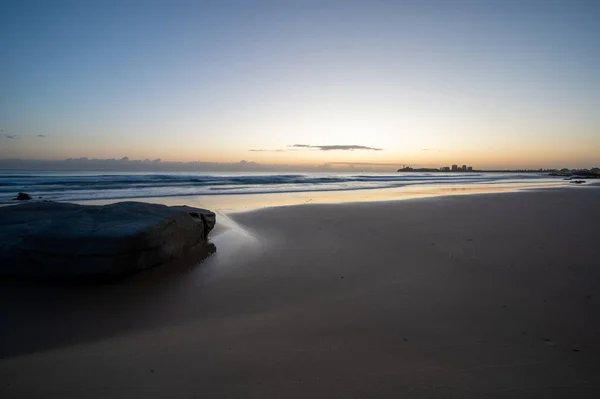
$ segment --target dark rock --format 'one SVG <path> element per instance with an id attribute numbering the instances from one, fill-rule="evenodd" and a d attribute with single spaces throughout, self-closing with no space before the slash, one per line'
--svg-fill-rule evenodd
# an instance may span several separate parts
<path id="1" fill-rule="evenodd" d="M 43 201 L 0 207 L 0 274 L 30 277 L 45 277 L 104 278 L 117 277 L 158 265 L 180 256 L 204 243 L 215 224 L 215 214 L 207 210 L 182 206 L 169 207 L 164 205 L 135 202 L 124 202 L 102 206 L 83 205 Z"/>
<path id="2" fill-rule="evenodd" d="M 579 184 L 585 183 L 587 181 L 581 180 L 571 180 L 570 183 Z"/>
<path id="3" fill-rule="evenodd" d="M 21 201 L 26 200 L 31 200 L 32 198 L 32 196 L 31 195 L 27 193 L 19 192 L 17 196 L 12 200 L 17 200 Z"/>
<path id="4" fill-rule="evenodd" d="M 600 178 L 600 173 L 594 171 L 588 170 L 574 170 L 576 171 L 572 171 L 572 178 L 588 178 L 593 179 Z"/>
<path id="5" fill-rule="evenodd" d="M 600 179 L 600 171 L 596 167 L 591 170 L 585 170 L 587 169 L 579 170 L 563 170 L 555 172 L 548 174 L 551 176 L 558 176 L 565 177 L 566 180 L 580 179 L 584 178 L 591 179 Z"/>

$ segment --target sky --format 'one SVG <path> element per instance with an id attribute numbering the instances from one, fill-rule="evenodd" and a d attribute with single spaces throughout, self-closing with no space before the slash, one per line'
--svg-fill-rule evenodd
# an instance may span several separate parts
<path id="1" fill-rule="evenodd" d="M 331 166 L 339 169 L 352 164 L 386 168 L 407 164 L 416 167 L 438 167 L 455 163 L 484 168 L 600 167 L 600 2 L 543 0 L 299 1 L 51 1 L 5 0 L 0 3 L 0 158 L 55 160 L 80 157 L 222 163 L 253 162 L 266 165 Z"/>

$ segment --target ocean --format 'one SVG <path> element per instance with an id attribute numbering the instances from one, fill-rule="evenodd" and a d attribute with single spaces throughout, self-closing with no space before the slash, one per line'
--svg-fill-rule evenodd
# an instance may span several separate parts
<path id="1" fill-rule="evenodd" d="M 49 172 L 13 171 L 0 171 L 0 204 L 12 203 L 17 192 L 27 192 L 37 199 L 61 201 L 75 201 L 127 199 L 161 197 L 236 195 L 361 190 L 398 188 L 410 186 L 437 186 L 444 187 L 456 185 L 463 186 L 475 185 L 492 186 L 500 184 L 525 184 L 533 186 L 557 182 L 561 178 L 551 177 L 544 173 L 362 173 L 255 173 L 241 172 L 237 173 L 189 172 L 167 173 L 124 172 L 56 171 Z"/>

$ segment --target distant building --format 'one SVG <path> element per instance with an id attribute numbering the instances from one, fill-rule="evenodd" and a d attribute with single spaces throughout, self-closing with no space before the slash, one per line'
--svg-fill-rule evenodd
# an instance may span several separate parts
<path id="1" fill-rule="evenodd" d="M 462 165 L 462 168 L 461 168 L 463 172 L 466 172 L 467 170 L 467 166 L 466 165 Z"/>
<path id="2" fill-rule="evenodd" d="M 467 169 L 468 172 L 472 172 L 473 171 L 473 167 L 472 166 L 468 166 Z"/>
<path id="3" fill-rule="evenodd" d="M 450 167 L 446 166 L 442 167 L 439 169 L 444 172 L 446 172 L 450 171 Z"/>
<path id="4" fill-rule="evenodd" d="M 458 167 L 455 163 L 453 166 L 452 164 L 452 169 L 450 169 L 454 172 L 458 171 Z"/>

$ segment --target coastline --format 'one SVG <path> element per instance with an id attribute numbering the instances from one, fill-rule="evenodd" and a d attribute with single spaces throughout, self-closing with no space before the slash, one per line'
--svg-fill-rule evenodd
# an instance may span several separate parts
<path id="1" fill-rule="evenodd" d="M 600 391 L 597 381 L 600 325 L 597 316 L 600 309 L 597 239 L 600 234 L 600 187 L 592 185 L 502 193 L 440 196 L 393 201 L 330 203 L 259 208 L 223 206 L 212 241 L 217 251 L 199 265 L 155 269 L 114 285 L 83 287 L 31 287 L 11 281 L 2 281 L 2 333 L 5 342 L 0 355 L 0 394 L 5 397 L 197 396 L 222 397 L 481 397 L 596 397 Z"/>
<path id="2" fill-rule="evenodd" d="M 487 173 L 395 173 L 304 173 L 300 174 L 278 173 L 204 173 L 194 174 L 181 172 L 168 174 L 112 172 L 37 172 L 0 174 L 0 206 L 14 203 L 13 199 L 18 192 L 29 194 L 35 199 L 65 202 L 77 202 L 92 201 L 96 203 L 123 201 L 172 201 L 180 197 L 190 202 L 200 198 L 220 207 L 225 203 L 264 202 L 268 205 L 283 202 L 289 205 L 310 200 L 335 202 L 364 201 L 437 195 L 456 192 L 460 190 L 479 192 L 493 192 L 531 187 L 559 186 L 569 184 L 560 179 L 542 174 Z"/>
<path id="3" fill-rule="evenodd" d="M 185 204 L 191 206 L 203 207 L 224 215 L 274 207 L 310 204 L 328 204 L 388 202 L 459 195 L 496 194 L 562 188 L 568 189 L 600 186 L 600 183 L 589 183 L 583 186 L 575 187 L 567 182 L 559 180 L 554 182 L 529 183 L 463 184 L 431 185 L 408 186 L 396 188 L 384 188 L 322 191 L 307 191 L 278 193 L 232 194 L 156 197 L 108 199 L 77 201 L 75 203 L 95 205 L 103 205 L 123 201 L 131 201 L 152 202 L 171 206 Z"/>

